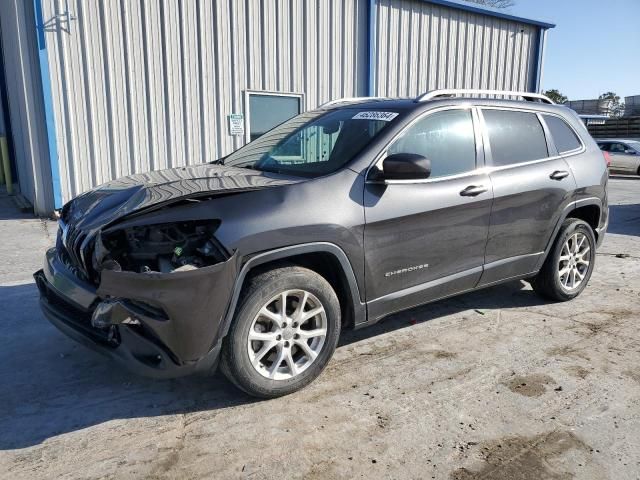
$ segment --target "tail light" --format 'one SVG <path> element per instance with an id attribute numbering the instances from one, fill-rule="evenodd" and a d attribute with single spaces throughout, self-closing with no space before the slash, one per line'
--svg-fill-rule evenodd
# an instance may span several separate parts
<path id="1" fill-rule="evenodd" d="M 609 167 L 611 162 L 611 158 L 609 153 L 606 151 L 602 151 L 605 162 L 607 167 Z"/>

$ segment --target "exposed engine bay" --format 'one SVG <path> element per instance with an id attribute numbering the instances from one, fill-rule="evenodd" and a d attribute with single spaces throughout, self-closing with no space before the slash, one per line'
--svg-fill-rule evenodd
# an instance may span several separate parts
<path id="1" fill-rule="evenodd" d="M 158 272 L 166 273 L 191 270 L 223 262 L 229 257 L 214 235 L 219 223 L 210 221 L 186 221 L 175 223 L 135 226 L 105 234 L 99 235 L 96 241 L 94 259 L 94 268 L 99 272 L 103 270 L 128 271 L 140 273 Z"/>

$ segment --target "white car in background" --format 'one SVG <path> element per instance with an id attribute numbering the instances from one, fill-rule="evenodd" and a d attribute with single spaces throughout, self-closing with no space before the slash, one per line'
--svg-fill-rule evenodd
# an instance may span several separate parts
<path id="1" fill-rule="evenodd" d="M 596 141 L 601 150 L 609 154 L 610 162 L 609 168 L 610 172 L 627 174 L 640 175 L 640 141 L 636 140 L 618 139 L 597 139 Z"/>

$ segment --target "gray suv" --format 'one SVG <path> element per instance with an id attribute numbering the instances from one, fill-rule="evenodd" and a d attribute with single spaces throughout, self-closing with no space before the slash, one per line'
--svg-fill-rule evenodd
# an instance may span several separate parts
<path id="1" fill-rule="evenodd" d="M 213 370 L 219 365 L 231 381 L 253 396 L 270 397 L 288 394 L 310 383 L 325 368 L 335 349 L 341 329 L 366 327 L 393 313 L 450 296 L 517 279 L 529 280 L 535 291 L 552 300 L 567 301 L 579 295 L 592 275 L 596 247 L 602 242 L 608 222 L 607 171 L 603 155 L 575 113 L 541 95 L 518 92 L 450 90 L 430 92 L 415 99 L 358 98 L 335 101 L 291 119 L 223 159 L 206 164 L 135 175 L 110 182 L 69 201 L 61 211 L 57 245 L 47 252 L 43 269 L 35 273 L 44 313 L 60 330 L 145 375 L 168 377 Z M 522 99 L 479 98 L 481 94 Z"/>

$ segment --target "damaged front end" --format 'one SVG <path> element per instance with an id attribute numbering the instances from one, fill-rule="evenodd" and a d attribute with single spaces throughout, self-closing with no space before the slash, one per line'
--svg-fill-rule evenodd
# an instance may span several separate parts
<path id="1" fill-rule="evenodd" d="M 151 376 L 177 376 L 207 367 L 216 358 L 239 264 L 238 254 L 227 250 L 215 237 L 225 213 L 217 210 L 216 203 L 219 198 L 298 183 L 303 180 L 248 169 L 209 164 L 202 164 L 137 174 L 110 181 L 73 199 L 62 208 L 56 248 L 47 251 L 43 269 L 35 274 L 44 312 L 54 324 L 71 336 L 125 362 L 130 368 Z"/>
<path id="2" fill-rule="evenodd" d="M 167 377 L 182 375 L 187 371 L 209 369 L 215 364 L 219 347 L 219 333 L 231 297 L 238 268 L 235 255 L 230 254 L 216 239 L 215 232 L 221 222 L 214 220 L 195 220 L 146 225 L 128 222 L 126 227 L 115 226 L 101 230 L 70 234 L 72 230 L 62 221 L 56 248 L 47 252 L 44 268 L 35 274 L 43 309 L 51 321 L 71 336 L 122 360 L 131 368 L 145 375 Z"/>
<path id="3" fill-rule="evenodd" d="M 223 246 L 219 244 L 214 234 L 220 223 L 216 221 L 201 221 L 178 222 L 163 224 L 134 226 L 97 235 L 92 261 L 92 267 L 97 273 L 104 270 L 121 271 L 130 271 L 139 273 L 187 271 L 224 262 L 229 256 Z"/>

